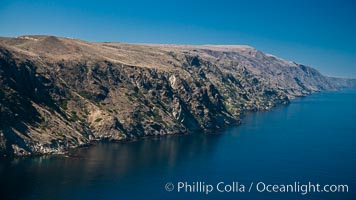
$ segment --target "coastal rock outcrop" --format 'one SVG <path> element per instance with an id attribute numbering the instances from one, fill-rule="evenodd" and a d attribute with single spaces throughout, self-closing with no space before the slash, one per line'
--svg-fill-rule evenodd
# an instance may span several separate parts
<path id="1" fill-rule="evenodd" d="M 268 110 L 278 104 L 287 104 L 293 98 L 324 90 L 333 90 L 345 87 L 355 86 L 354 80 L 339 79 L 324 76 L 314 69 L 300 64 L 292 63 L 264 53 L 247 46 L 229 46 L 207 45 L 200 46 L 178 45 L 156 45 L 109 43 L 96 43 L 51 36 L 24 36 L 15 38 L 0 38 L 0 156 L 15 156 L 38 155 L 52 153 L 62 153 L 69 149 L 88 144 L 95 140 L 128 140 L 145 136 L 189 133 L 198 131 L 211 132 L 230 125 L 239 124 L 242 115 L 245 111 Z"/>

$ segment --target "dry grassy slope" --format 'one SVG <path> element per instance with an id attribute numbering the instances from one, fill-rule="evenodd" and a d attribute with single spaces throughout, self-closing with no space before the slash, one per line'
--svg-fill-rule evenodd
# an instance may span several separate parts
<path id="1" fill-rule="evenodd" d="M 239 123 L 240 115 L 246 110 L 268 110 L 277 104 L 288 103 L 290 98 L 321 90 L 337 88 L 329 80 L 314 69 L 294 63 L 288 62 L 273 56 L 265 54 L 248 46 L 229 46 L 205 45 L 201 46 L 109 43 L 94 43 L 80 40 L 50 36 L 24 36 L 15 38 L 0 38 L 0 155 L 28 155 L 63 152 L 67 149 L 87 144 L 93 140 L 120 140 L 152 135 L 178 134 L 201 130 L 212 131 L 228 125 Z"/>

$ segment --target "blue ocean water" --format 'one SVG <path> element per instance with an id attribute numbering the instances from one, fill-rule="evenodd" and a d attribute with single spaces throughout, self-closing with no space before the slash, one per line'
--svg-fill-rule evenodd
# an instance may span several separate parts
<path id="1" fill-rule="evenodd" d="M 147 139 L 126 143 L 102 143 L 75 151 L 71 157 L 57 156 L 0 160 L 0 199 L 7 199 L 188 199 L 328 199 L 356 199 L 356 91 L 346 91 L 320 93 L 297 99 L 287 106 L 279 106 L 268 112 L 257 112 L 246 115 L 242 125 L 230 128 L 217 134 L 197 134 L 182 136 L 173 136 Z M 302 195 L 301 192 L 258 192 L 255 186 L 260 182 L 272 185 L 302 184 L 339 185 L 348 185 L 348 192 L 313 192 Z M 211 185 L 215 187 L 218 182 L 229 184 L 236 182 L 246 187 L 244 192 L 220 192 L 215 188 L 211 193 L 195 192 L 181 188 L 178 193 L 178 182 L 194 185 Z M 174 191 L 168 192 L 165 188 L 166 183 L 173 183 L 168 188 Z M 248 192 L 252 182 L 252 190 Z"/>

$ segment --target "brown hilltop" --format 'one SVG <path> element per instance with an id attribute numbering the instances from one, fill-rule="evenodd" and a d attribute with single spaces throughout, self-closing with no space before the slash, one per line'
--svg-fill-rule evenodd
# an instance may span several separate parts
<path id="1" fill-rule="evenodd" d="M 292 98 L 323 90 L 335 89 L 346 86 L 350 81 L 338 81 L 324 76 L 312 68 L 286 61 L 271 55 L 266 54 L 248 46 L 232 45 L 167 45 L 147 44 L 101 43 L 51 36 L 29 36 L 13 38 L 0 37 L 0 155 L 32 155 L 48 153 L 61 153 L 68 149 L 87 144 L 94 140 L 127 140 L 144 136 L 186 133 L 198 131 L 213 131 L 229 125 L 238 124 L 242 113 L 248 110 L 268 110 L 278 104 L 286 104 Z"/>

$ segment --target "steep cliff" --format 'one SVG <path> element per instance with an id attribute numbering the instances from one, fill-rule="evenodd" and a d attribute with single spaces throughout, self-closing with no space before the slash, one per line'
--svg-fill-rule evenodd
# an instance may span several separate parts
<path id="1" fill-rule="evenodd" d="M 323 90 L 332 90 L 351 85 L 352 80 L 342 80 L 323 76 L 313 68 L 285 61 L 274 56 L 265 54 L 248 46 L 207 46 L 167 45 L 147 45 L 112 43 L 95 43 L 72 39 L 49 36 L 23 36 L 16 38 L 0 38 L 0 154 L 9 156 L 36 155 L 50 153 L 61 153 L 68 149 L 88 144 L 94 140 L 127 140 L 145 136 L 188 133 L 198 131 L 213 131 L 229 125 L 238 124 L 242 113 L 248 110 L 268 110 L 278 104 L 287 104 L 291 98 Z"/>

